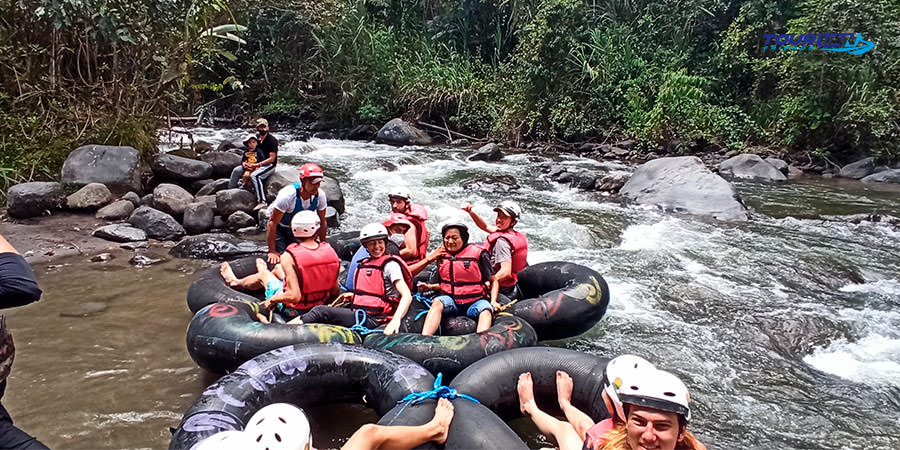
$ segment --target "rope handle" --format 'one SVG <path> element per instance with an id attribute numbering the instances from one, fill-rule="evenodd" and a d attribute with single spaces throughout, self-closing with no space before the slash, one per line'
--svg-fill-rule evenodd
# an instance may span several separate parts
<path id="1" fill-rule="evenodd" d="M 409 405 L 414 405 L 422 402 L 427 399 L 435 399 L 444 398 L 451 400 L 458 398 L 462 398 L 480 404 L 480 402 L 474 397 L 460 393 L 454 388 L 442 385 L 442 373 L 438 373 L 433 385 L 433 389 L 429 391 L 410 393 L 398 402 L 398 404 L 404 404 L 404 408 Z"/>
<path id="2" fill-rule="evenodd" d="M 354 331 L 364 336 L 369 334 L 378 333 L 382 333 L 385 331 L 382 329 L 371 329 L 365 326 L 364 324 L 367 319 L 367 312 L 361 309 L 357 309 L 355 312 L 355 316 L 356 324 L 348 328 L 352 331 Z"/>

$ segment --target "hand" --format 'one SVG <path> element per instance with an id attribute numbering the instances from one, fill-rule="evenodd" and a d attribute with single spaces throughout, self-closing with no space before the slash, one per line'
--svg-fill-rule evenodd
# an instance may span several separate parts
<path id="1" fill-rule="evenodd" d="M 427 259 L 432 262 L 435 261 L 440 258 L 448 255 L 448 253 L 444 247 L 440 246 L 427 255 Z"/>
<path id="2" fill-rule="evenodd" d="M 471 214 L 472 212 L 473 206 L 469 203 L 464 203 L 461 207 L 462 210 L 466 212 Z"/>
<path id="3" fill-rule="evenodd" d="M 271 251 L 269 251 L 267 255 L 267 261 L 272 264 L 276 264 L 280 262 L 281 260 L 280 256 L 277 252 Z"/>
<path id="4" fill-rule="evenodd" d="M 270 300 L 266 300 L 261 303 L 262 308 L 264 308 L 267 310 L 272 310 L 275 306 L 275 304 Z"/>
<path id="5" fill-rule="evenodd" d="M 400 321 L 396 320 L 391 320 L 385 328 L 383 333 L 384 335 L 389 336 L 395 334 L 399 331 Z"/>
<path id="6" fill-rule="evenodd" d="M 331 302 L 330 306 L 337 307 L 341 307 L 346 305 L 350 303 L 352 299 L 353 293 L 349 292 L 341 293 L 333 302 Z"/>
<path id="7" fill-rule="evenodd" d="M 495 301 L 491 301 L 491 305 L 493 308 L 495 312 L 501 311 L 503 307 L 502 306 L 499 302 Z"/>

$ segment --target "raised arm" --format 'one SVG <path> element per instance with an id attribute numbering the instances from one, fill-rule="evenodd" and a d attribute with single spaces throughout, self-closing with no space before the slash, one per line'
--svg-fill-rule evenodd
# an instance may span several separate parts
<path id="1" fill-rule="evenodd" d="M 480 217 L 477 213 L 475 213 L 471 204 L 465 203 L 467 204 L 462 205 L 461 209 L 469 214 L 476 226 L 480 229 L 486 232 L 491 233 L 497 231 L 496 227 L 492 225 L 487 224 L 484 219 Z"/>

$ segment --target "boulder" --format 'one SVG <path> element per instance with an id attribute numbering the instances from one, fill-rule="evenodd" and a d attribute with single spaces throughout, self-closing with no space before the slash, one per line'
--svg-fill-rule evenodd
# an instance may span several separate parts
<path id="1" fill-rule="evenodd" d="M 449 145 L 454 146 L 466 146 L 470 145 L 470 141 L 468 139 L 464 138 L 459 138 L 461 139 L 455 139 L 450 141 Z"/>
<path id="2" fill-rule="evenodd" d="M 153 206 L 153 195 L 152 193 L 144 195 L 141 199 L 138 206 Z"/>
<path id="3" fill-rule="evenodd" d="M 141 206 L 134 211 L 129 218 L 128 222 L 134 226 L 145 231 L 148 237 L 160 240 L 176 240 L 184 236 L 185 232 L 184 228 L 170 215 L 163 212 L 147 206 Z"/>
<path id="4" fill-rule="evenodd" d="M 13 185 L 7 192 L 7 212 L 11 217 L 20 218 L 28 218 L 42 215 L 46 212 L 58 209 L 65 198 L 60 183 L 54 182 L 29 182 Z"/>
<path id="5" fill-rule="evenodd" d="M 740 154 L 726 160 L 719 165 L 719 175 L 737 178 L 752 179 L 768 181 L 782 181 L 786 180 L 785 175 L 778 169 L 763 160 L 758 155 L 752 154 Z"/>
<path id="6" fill-rule="evenodd" d="M 182 223 L 187 234 L 199 234 L 207 232 L 213 226 L 214 211 L 209 203 L 198 202 L 188 204 L 185 208 Z"/>
<path id="7" fill-rule="evenodd" d="M 595 189 L 596 182 L 597 178 L 597 174 L 587 171 L 583 171 L 572 175 L 571 186 L 574 188 L 585 190 L 591 190 Z"/>
<path id="8" fill-rule="evenodd" d="M 222 190 L 227 189 L 230 180 L 227 178 L 222 178 L 214 181 L 205 185 L 196 192 L 196 196 L 200 196 L 213 195 Z"/>
<path id="9" fill-rule="evenodd" d="M 129 192 L 124 195 L 123 195 L 121 199 L 124 200 L 130 201 L 133 205 L 135 207 L 139 206 L 141 202 L 141 198 L 137 193 L 133 191 L 129 191 Z"/>
<path id="10" fill-rule="evenodd" d="M 192 148 L 188 147 L 183 147 L 176 149 L 164 152 L 169 155 L 181 157 L 194 160 L 198 159 L 198 155 Z"/>
<path id="11" fill-rule="evenodd" d="M 99 219 L 113 221 L 127 219 L 135 209 L 134 204 L 128 200 L 120 199 L 98 210 L 95 217 Z"/>
<path id="12" fill-rule="evenodd" d="M 178 185 L 166 183 L 162 183 L 155 188 L 153 192 L 153 206 L 154 208 L 178 218 L 182 218 L 186 205 L 194 201 L 194 196 Z"/>
<path id="13" fill-rule="evenodd" d="M 235 212 L 240 211 L 248 212 L 253 210 L 257 203 L 256 199 L 252 193 L 243 189 L 236 188 L 223 190 L 216 193 L 216 210 L 224 217 L 228 217 Z"/>
<path id="14" fill-rule="evenodd" d="M 793 165 L 789 165 L 787 169 L 787 176 L 791 179 L 800 177 L 804 175 L 804 172 L 799 168 Z"/>
<path id="15" fill-rule="evenodd" d="M 189 192 L 196 193 L 200 191 L 203 187 L 215 181 L 216 180 L 210 179 L 203 179 L 201 180 L 197 180 L 190 183 L 188 187 Z"/>
<path id="16" fill-rule="evenodd" d="M 169 251 L 174 257 L 185 258 L 220 259 L 229 259 L 250 254 L 264 254 L 268 247 L 258 242 L 248 241 L 229 234 L 219 233 L 208 233 L 184 238 Z"/>
<path id="17" fill-rule="evenodd" d="M 494 143 L 490 143 L 481 147 L 473 154 L 468 157 L 468 160 L 473 161 L 497 161 L 502 159 L 503 155 L 498 144 Z"/>
<path id="18" fill-rule="evenodd" d="M 207 152 L 213 151 L 214 145 L 207 141 L 202 140 L 198 140 L 194 143 L 193 148 L 196 153 L 201 155 Z"/>
<path id="19" fill-rule="evenodd" d="M 69 154 L 63 165 L 61 173 L 61 182 L 67 184 L 85 185 L 91 183 L 100 183 L 117 191 L 133 190 L 138 192 L 141 188 L 141 172 L 139 151 L 131 147 L 122 146 L 86 145 L 76 149 Z"/>
<path id="20" fill-rule="evenodd" d="M 378 130 L 374 126 L 370 125 L 358 125 L 350 130 L 346 135 L 346 139 L 353 140 L 370 140 L 374 138 Z"/>
<path id="21" fill-rule="evenodd" d="M 233 169 L 241 164 L 242 157 L 231 152 L 225 152 L 213 151 L 205 153 L 200 156 L 200 160 L 209 163 L 213 168 L 213 177 L 230 177 Z"/>
<path id="22" fill-rule="evenodd" d="M 597 178 L 594 188 L 596 190 L 610 192 L 618 192 L 627 181 L 629 177 L 625 174 L 621 173 L 609 173 Z"/>
<path id="23" fill-rule="evenodd" d="M 879 182 L 884 183 L 900 183 L 900 169 L 892 169 L 885 171 L 879 172 L 865 177 L 859 180 L 865 183 Z"/>
<path id="24" fill-rule="evenodd" d="M 66 198 L 66 205 L 69 209 L 93 211 L 98 209 L 109 203 L 113 197 L 110 191 L 105 185 L 98 183 L 89 183 L 77 191 Z"/>
<path id="25" fill-rule="evenodd" d="M 846 165 L 841 168 L 838 176 L 845 178 L 856 179 L 861 179 L 874 173 L 875 169 L 875 163 L 874 158 L 870 157 Z"/>
<path id="26" fill-rule="evenodd" d="M 709 171 L 699 158 L 691 156 L 661 158 L 647 162 L 639 167 L 621 189 L 619 194 L 626 202 L 644 205 L 654 205 L 664 210 L 711 217 L 726 221 L 746 221 L 748 217 L 746 209 L 742 203 L 738 194 L 730 184 L 719 176 Z"/>
<path id="27" fill-rule="evenodd" d="M 249 149 L 243 144 L 243 137 L 238 137 L 226 140 L 220 143 L 215 151 L 222 152 L 228 151 L 233 149 L 238 150 L 238 153 L 241 153 Z"/>
<path id="28" fill-rule="evenodd" d="M 787 176 L 788 172 L 788 163 L 781 159 L 773 157 L 768 157 L 763 160 L 768 163 Z"/>
<path id="29" fill-rule="evenodd" d="M 92 232 L 92 236 L 116 242 L 132 242 L 147 241 L 147 235 L 142 229 L 136 228 L 127 224 L 111 224 L 99 228 Z"/>
<path id="30" fill-rule="evenodd" d="M 428 134 L 399 118 L 395 118 L 384 125 L 378 132 L 376 136 L 376 140 L 381 143 L 385 143 L 393 145 L 428 145 L 432 143 L 432 139 Z"/>
<path id="31" fill-rule="evenodd" d="M 213 169 L 212 165 L 206 162 L 167 154 L 159 154 L 152 165 L 152 170 L 155 175 L 160 178 L 180 181 L 191 181 L 208 178 L 212 175 Z"/>
<path id="32" fill-rule="evenodd" d="M 227 217 L 226 222 L 226 227 L 231 230 L 234 231 L 239 229 L 256 225 L 256 220 L 249 214 L 243 211 L 236 211 Z"/>
<path id="33" fill-rule="evenodd" d="M 327 226 L 329 230 L 334 228 L 338 228 L 340 225 L 340 219 L 339 214 L 335 208 L 328 206 L 326 209 L 325 214 Z"/>
<path id="34" fill-rule="evenodd" d="M 204 196 L 197 196 L 193 199 L 195 203 L 203 203 L 208 205 L 215 213 L 217 210 L 216 195 L 206 195 Z"/>
<path id="35" fill-rule="evenodd" d="M 330 177 L 325 176 L 322 183 L 320 184 L 319 189 L 323 191 L 327 199 L 327 205 L 336 209 L 339 214 L 345 212 L 345 201 L 341 187 L 338 181 Z"/>
<path id="36" fill-rule="evenodd" d="M 214 230 L 221 229 L 225 228 L 226 223 L 224 219 L 220 216 L 216 215 L 213 220 L 212 229 Z"/>

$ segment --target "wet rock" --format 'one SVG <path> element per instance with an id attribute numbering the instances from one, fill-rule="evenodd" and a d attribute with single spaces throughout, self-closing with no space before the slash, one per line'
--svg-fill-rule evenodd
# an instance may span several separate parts
<path id="1" fill-rule="evenodd" d="M 162 183 L 153 190 L 153 207 L 156 209 L 171 215 L 177 218 L 181 218 L 187 205 L 193 201 L 194 196 L 179 186 L 167 183 Z"/>
<path id="2" fill-rule="evenodd" d="M 258 242 L 245 240 L 230 234 L 218 233 L 208 233 L 184 238 L 174 247 L 170 250 L 170 254 L 176 257 L 183 258 L 216 259 L 227 259 L 252 254 L 261 254 L 266 252 L 267 247 Z"/>
<path id="3" fill-rule="evenodd" d="M 265 181 L 267 198 L 274 198 L 277 194 L 279 190 L 291 183 L 300 182 L 298 169 L 285 167 L 277 166 L 273 174 L 268 177 Z"/>
<path id="4" fill-rule="evenodd" d="M 893 169 L 884 171 L 872 174 L 865 177 L 860 180 L 865 183 L 881 182 L 882 183 L 900 183 L 900 169 Z"/>
<path id="5" fill-rule="evenodd" d="M 377 133 L 376 138 L 377 142 L 395 145 L 428 145 L 432 143 L 431 137 L 426 133 L 399 118 L 395 118 L 384 125 Z"/>
<path id="6" fill-rule="evenodd" d="M 719 176 L 709 171 L 699 158 L 691 156 L 661 158 L 645 163 L 639 167 L 621 189 L 619 194 L 626 202 L 644 205 L 655 205 L 663 210 L 711 217 L 726 221 L 746 221 L 748 216 L 738 194 L 730 184 Z"/>
<path id="7" fill-rule="evenodd" d="M 127 242 L 120 245 L 120 248 L 135 251 L 133 250 L 148 248 L 150 244 L 146 241 Z"/>
<path id="8" fill-rule="evenodd" d="M 11 217 L 20 218 L 26 218 L 40 216 L 51 211 L 59 209 L 64 197 L 60 183 L 52 182 L 29 182 L 17 184 L 9 188 L 7 192 L 7 212 Z"/>
<path id="9" fill-rule="evenodd" d="M 92 262 L 106 262 L 113 259 L 115 257 L 109 253 L 101 253 L 90 258 L 91 263 Z"/>
<path id="10" fill-rule="evenodd" d="M 574 179 L 576 174 L 572 172 L 565 171 L 556 177 L 554 181 L 565 184 L 566 183 L 571 183 Z"/>
<path id="11" fill-rule="evenodd" d="M 464 138 L 450 140 L 449 145 L 454 146 L 466 146 L 470 145 L 470 141 L 469 140 Z"/>
<path id="12" fill-rule="evenodd" d="M 214 145 L 207 141 L 201 140 L 197 140 L 194 144 L 193 148 L 196 153 L 201 155 L 207 152 L 213 151 Z"/>
<path id="13" fill-rule="evenodd" d="M 251 192 L 239 188 L 222 190 L 216 193 L 216 209 L 223 217 L 227 217 L 238 211 L 242 211 L 247 212 L 252 211 L 257 202 L 255 197 Z"/>
<path id="14" fill-rule="evenodd" d="M 230 177 L 233 169 L 241 164 L 242 157 L 231 152 L 211 151 L 200 156 L 200 160 L 210 164 L 213 168 L 212 173 L 214 177 Z"/>
<path id="15" fill-rule="evenodd" d="M 340 227 L 340 219 L 339 214 L 335 208 L 329 206 L 326 209 L 325 214 L 327 226 L 329 229 L 336 228 Z"/>
<path id="16" fill-rule="evenodd" d="M 182 224 L 187 234 L 199 234 L 204 233 L 211 229 L 213 224 L 214 212 L 209 203 L 199 202 L 189 204 L 185 207 Z"/>
<path id="17" fill-rule="evenodd" d="M 378 130 L 374 126 L 370 125 L 358 125 L 350 130 L 346 135 L 346 139 L 353 140 L 372 140 L 375 136 Z"/>
<path id="18" fill-rule="evenodd" d="M 498 192 L 507 193 L 516 191 L 520 189 L 520 185 L 515 177 L 510 175 L 488 175 L 484 176 L 480 176 L 462 181 L 459 185 L 466 190 L 471 191 L 490 193 Z"/>
<path id="19" fill-rule="evenodd" d="M 212 228 L 213 230 L 226 228 L 225 227 L 226 223 L 224 218 L 220 217 L 222 216 L 216 215 L 218 216 L 214 216 Z"/>
<path id="20" fill-rule="evenodd" d="M 201 189 L 208 184 L 216 181 L 212 179 L 201 179 L 203 180 L 198 180 L 191 182 L 188 186 L 188 191 L 196 194 Z"/>
<path id="21" fill-rule="evenodd" d="M 789 165 L 787 169 L 787 175 L 789 179 L 797 178 L 804 175 L 803 171 L 797 167 L 792 165 Z"/>
<path id="22" fill-rule="evenodd" d="M 468 160 L 473 161 L 496 161 L 501 160 L 503 156 L 499 145 L 495 143 L 489 143 L 479 148 L 475 154 L 469 156 Z"/>
<path id="23" fill-rule="evenodd" d="M 226 140 L 220 143 L 215 151 L 222 152 L 228 151 L 233 149 L 238 150 L 238 154 L 249 149 L 243 144 L 243 137 L 237 137 L 230 139 Z"/>
<path id="24" fill-rule="evenodd" d="M 213 167 L 209 163 L 197 160 L 166 154 L 160 154 L 152 164 L 152 170 L 155 175 L 162 178 L 179 181 L 191 181 L 208 178 L 212 175 Z"/>
<path id="25" fill-rule="evenodd" d="M 122 196 L 121 200 L 126 200 L 132 203 L 134 207 L 140 206 L 141 202 L 141 198 L 137 193 L 133 191 L 129 191 L 129 192 Z"/>
<path id="26" fill-rule="evenodd" d="M 184 228 L 170 215 L 163 212 L 147 206 L 141 206 L 134 211 L 128 220 L 132 225 L 145 231 L 147 237 L 162 240 L 176 240 L 184 236 L 185 232 Z"/>
<path id="27" fill-rule="evenodd" d="M 133 190 L 138 191 L 141 187 L 141 171 L 138 151 L 131 147 L 123 146 L 87 145 L 77 148 L 69 154 L 63 165 L 61 173 L 61 182 L 67 184 L 85 185 L 91 183 L 100 183 L 118 191 Z"/>
<path id="28" fill-rule="evenodd" d="M 198 196 L 194 198 L 194 203 L 203 203 L 208 205 L 213 211 L 215 213 L 217 212 L 216 199 L 216 195 L 205 195 L 203 196 Z"/>
<path id="29" fill-rule="evenodd" d="M 876 166 L 873 172 L 873 173 L 877 173 L 885 171 L 890 170 L 890 167 L 883 165 L 879 165 L 881 166 Z"/>
<path id="30" fill-rule="evenodd" d="M 241 235 L 245 235 L 256 234 L 260 232 L 260 229 L 256 226 L 250 226 L 246 227 L 240 228 L 234 231 L 234 233 Z"/>
<path id="31" fill-rule="evenodd" d="M 142 229 L 136 228 L 127 224 L 111 224 L 99 228 L 92 232 L 92 236 L 116 242 L 132 242 L 147 241 L 147 235 Z"/>
<path id="32" fill-rule="evenodd" d="M 118 200 L 98 210 L 95 217 L 99 219 L 112 221 L 119 220 L 123 220 L 128 218 L 135 208 L 134 204 L 127 200 Z"/>
<path id="33" fill-rule="evenodd" d="M 249 214 L 243 211 L 236 211 L 228 216 L 226 220 L 226 227 L 231 230 L 235 230 L 246 227 L 255 226 L 256 222 L 254 218 Z"/>
<path id="34" fill-rule="evenodd" d="M 327 205 L 336 209 L 338 213 L 345 213 L 345 199 L 339 182 L 333 178 L 325 176 L 319 188 L 324 192 L 327 199 Z"/>
<path id="35" fill-rule="evenodd" d="M 138 206 L 153 206 L 153 194 L 151 193 L 147 194 L 142 197 Z"/>
<path id="36" fill-rule="evenodd" d="M 337 138 L 335 134 L 333 132 L 329 131 L 318 131 L 314 133 L 313 132 L 312 137 L 318 139 L 335 139 Z"/>
<path id="37" fill-rule="evenodd" d="M 629 177 L 625 174 L 619 173 L 607 173 L 602 176 L 597 178 L 594 188 L 596 190 L 610 192 L 618 192 L 627 181 Z"/>
<path id="38" fill-rule="evenodd" d="M 758 155 L 752 154 L 741 154 L 730 158 L 723 162 L 719 166 L 719 171 L 720 175 L 729 177 L 760 180 L 767 181 L 783 181 L 787 179 L 784 174 L 773 166 L 763 160 Z"/>
<path id="39" fill-rule="evenodd" d="M 165 154 L 196 160 L 199 157 L 195 150 L 190 147 L 181 147 L 173 150 L 166 151 Z"/>
<path id="40" fill-rule="evenodd" d="M 165 260 L 161 258 L 151 258 L 144 255 L 134 255 L 129 261 L 130 264 L 138 267 L 142 267 L 151 265 L 159 263 Z"/>
<path id="41" fill-rule="evenodd" d="M 587 171 L 583 171 L 572 175 L 571 187 L 584 190 L 591 190 L 595 189 L 596 179 L 597 181 L 597 176 L 595 173 Z"/>
<path id="42" fill-rule="evenodd" d="M 200 196 L 213 195 L 220 191 L 228 188 L 229 178 L 224 178 L 215 180 L 211 183 L 205 185 L 196 192 L 196 196 Z"/>
<path id="43" fill-rule="evenodd" d="M 768 157 L 763 160 L 768 163 L 787 176 L 788 172 L 788 164 L 783 160 L 778 158 L 772 157 Z"/>
<path id="44" fill-rule="evenodd" d="M 66 198 L 66 207 L 73 210 L 82 210 L 89 211 L 96 210 L 109 203 L 112 199 L 112 195 L 110 191 L 105 185 L 98 183 L 89 183 L 77 191 Z"/>
<path id="45" fill-rule="evenodd" d="M 65 305 L 65 310 L 58 313 L 62 317 L 88 317 L 96 315 L 106 310 L 107 308 L 107 304 L 99 302 L 83 302 L 85 303 L 69 304 Z"/>
<path id="46" fill-rule="evenodd" d="M 554 163 L 554 165 L 549 169 L 548 176 L 551 180 L 558 181 L 559 177 L 563 175 L 563 174 L 567 172 L 567 167 Z"/>
<path id="47" fill-rule="evenodd" d="M 840 169 L 839 176 L 844 178 L 857 179 L 861 179 L 873 173 L 875 169 L 875 163 L 874 158 L 868 157 L 850 164 L 845 165 Z"/>

